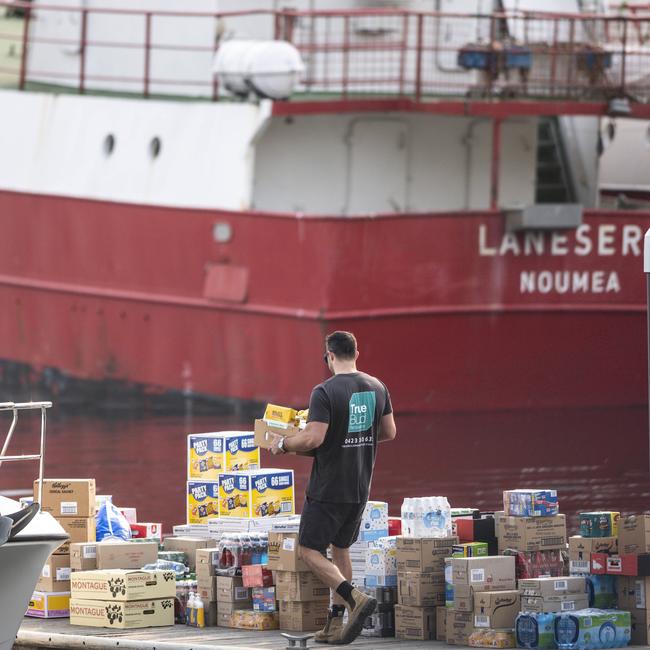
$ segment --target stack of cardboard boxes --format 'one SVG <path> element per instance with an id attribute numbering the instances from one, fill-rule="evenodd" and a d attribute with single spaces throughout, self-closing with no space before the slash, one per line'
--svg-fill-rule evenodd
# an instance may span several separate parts
<path id="1" fill-rule="evenodd" d="M 650 641 L 650 515 L 645 514 L 622 518 L 620 522 L 618 532 L 618 549 L 620 554 L 617 561 L 605 565 L 610 572 L 620 571 L 618 579 L 618 607 L 631 612 L 631 631 L 632 643 L 636 645 L 648 645 Z M 592 572 L 594 567 L 592 562 Z"/>
<path id="2" fill-rule="evenodd" d="M 458 538 L 454 536 L 441 538 L 412 538 L 401 536 L 396 540 L 396 556 L 398 575 L 398 603 L 395 607 L 395 621 L 396 637 L 402 639 L 426 640 L 435 639 L 437 617 L 436 608 L 445 604 L 445 559 L 452 555 L 454 545 L 458 543 Z"/>
<path id="3" fill-rule="evenodd" d="M 488 636 L 496 637 L 498 632 L 508 630 L 512 633 L 516 616 L 519 610 L 519 599 L 516 591 L 515 564 L 514 558 L 505 556 L 485 556 L 481 557 L 459 557 L 451 559 L 451 566 L 453 589 L 453 606 L 447 613 L 447 643 L 458 645 L 469 645 L 473 637 L 475 645 Z M 493 645 L 494 639 L 484 645 Z M 480 634 L 472 637 L 478 629 Z"/>
<path id="4" fill-rule="evenodd" d="M 322 629 L 326 623 L 330 597 L 329 588 L 316 578 L 298 554 L 298 536 L 296 532 L 270 532 L 269 537 L 269 556 L 268 567 L 273 570 L 276 578 L 276 593 L 279 603 L 279 628 L 291 631 L 314 631 Z"/>
<path id="5" fill-rule="evenodd" d="M 69 616 L 71 562 L 70 557 L 70 545 L 79 542 L 95 542 L 95 510 L 96 488 L 94 479 L 43 479 L 41 510 L 55 517 L 70 537 L 70 540 L 58 548 L 49 558 L 43 569 L 27 611 L 28 616 L 46 618 L 65 617 Z M 34 501 L 38 500 L 38 481 L 34 481 Z"/>
<path id="6" fill-rule="evenodd" d="M 71 577 L 70 623 L 77 625 L 118 629 L 169 626 L 174 624 L 174 598 L 176 594 L 175 573 L 160 571 L 146 571 L 113 569 L 104 571 L 99 570 L 74 572 Z"/>

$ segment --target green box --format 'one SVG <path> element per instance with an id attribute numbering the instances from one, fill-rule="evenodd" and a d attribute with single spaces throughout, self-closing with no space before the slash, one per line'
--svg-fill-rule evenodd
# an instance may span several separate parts
<path id="1" fill-rule="evenodd" d="M 466 543 L 454 545 L 452 549 L 452 557 L 456 558 L 473 557 L 479 557 L 488 556 L 488 544 L 485 542 L 470 542 Z"/>

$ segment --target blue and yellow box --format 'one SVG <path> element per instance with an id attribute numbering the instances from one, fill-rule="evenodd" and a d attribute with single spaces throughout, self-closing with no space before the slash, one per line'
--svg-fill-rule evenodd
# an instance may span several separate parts
<path id="1" fill-rule="evenodd" d="M 220 474 L 225 471 L 237 471 L 253 469 L 258 469 L 260 465 L 260 454 L 259 449 L 254 440 L 254 432 L 227 431 L 188 435 L 188 451 L 187 455 L 188 471 L 188 480 L 199 479 L 218 480 Z"/>
<path id="2" fill-rule="evenodd" d="M 205 480 L 187 481 L 187 524 L 194 524 L 206 523 L 210 519 L 215 518 L 219 516 L 219 481 Z"/>
<path id="3" fill-rule="evenodd" d="M 486 557 L 489 555 L 488 550 L 488 544 L 485 542 L 469 542 L 467 543 L 457 544 L 452 547 L 452 557 L 458 558 L 469 557 Z"/>
<path id="4" fill-rule="evenodd" d="M 227 472 L 221 474 L 219 492 L 220 499 L 219 516 L 226 517 L 262 518 L 276 516 L 292 515 L 295 513 L 294 476 L 293 470 L 267 469 L 260 469 L 238 472 Z"/>
<path id="5" fill-rule="evenodd" d="M 528 517 L 548 517 L 557 515 L 559 512 L 559 507 L 557 491 L 548 489 L 517 489 L 513 490 L 506 490 L 503 494 L 505 516 Z"/>

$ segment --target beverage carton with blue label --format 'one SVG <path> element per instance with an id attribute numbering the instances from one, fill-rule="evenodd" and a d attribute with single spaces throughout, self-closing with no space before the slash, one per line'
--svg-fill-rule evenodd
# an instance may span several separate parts
<path id="1" fill-rule="evenodd" d="M 209 519 L 214 518 L 219 516 L 219 481 L 215 480 L 194 480 L 187 482 L 187 524 L 194 524 L 206 523 Z"/>
<path id="2" fill-rule="evenodd" d="M 261 518 L 291 515 L 295 514 L 294 479 L 293 470 L 265 469 L 239 472 L 229 472 L 221 474 L 219 493 L 220 498 L 219 511 L 221 517 L 232 517 Z"/>
<path id="3" fill-rule="evenodd" d="M 506 490 L 503 494 L 505 516 L 533 517 L 549 517 L 559 514 L 559 506 L 557 492 L 556 490 L 542 489 L 516 489 L 514 490 Z"/>
<path id="4" fill-rule="evenodd" d="M 630 613 L 615 610 L 585 609 L 571 614 L 564 613 L 557 616 L 554 623 L 555 639 L 558 648 L 562 650 L 599 650 L 607 648 L 618 648 L 627 646 L 631 638 L 631 620 Z"/>
<path id="5" fill-rule="evenodd" d="M 556 648 L 554 633 L 554 625 L 556 614 L 552 613 L 535 613 L 523 612 L 517 616 L 515 623 L 515 631 L 517 646 L 521 648 L 527 648 L 531 650 L 547 650 Z"/>
<path id="6" fill-rule="evenodd" d="M 187 456 L 188 468 L 188 480 L 199 479 L 218 480 L 220 474 L 225 471 L 236 471 L 260 468 L 260 453 L 253 432 L 226 431 L 209 433 L 193 434 L 188 435 L 188 452 Z"/>

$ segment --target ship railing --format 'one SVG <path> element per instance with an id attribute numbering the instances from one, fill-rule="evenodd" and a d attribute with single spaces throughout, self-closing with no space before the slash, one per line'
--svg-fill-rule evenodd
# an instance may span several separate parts
<path id="1" fill-rule="evenodd" d="M 39 465 L 38 498 L 38 504 L 42 503 L 43 473 L 44 475 L 44 457 L 46 441 L 46 410 L 52 407 L 52 402 L 46 401 L 38 402 L 26 402 L 22 403 L 6 402 L 0 402 L 0 412 L 11 412 L 13 416 L 0 454 L 0 467 L 5 462 L 38 461 Z M 24 411 L 33 411 L 40 410 L 41 415 L 40 438 L 40 449 L 38 454 L 32 454 L 10 455 L 7 452 L 17 425 L 19 412 Z"/>
<path id="2" fill-rule="evenodd" d="M 306 65 L 296 93 L 303 98 L 339 99 L 396 97 L 424 101 L 444 97 L 589 101 L 625 97 L 642 102 L 650 102 L 650 14 L 639 11 L 624 11 L 612 15 L 527 12 L 468 14 L 382 9 L 319 11 L 272 10 L 213 12 L 148 11 L 142 9 L 74 7 L 36 2 L 0 0 L 0 8 L 23 12 L 23 18 L 0 21 L 0 84 L 21 89 L 56 87 L 79 93 L 108 92 L 142 96 L 186 96 L 210 99 L 233 99 L 212 73 L 214 55 L 224 41 L 237 38 L 282 39 L 296 45 Z"/>

